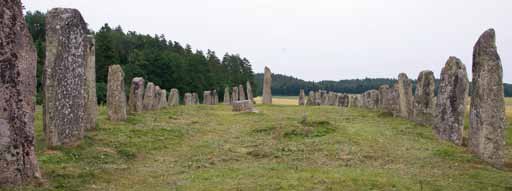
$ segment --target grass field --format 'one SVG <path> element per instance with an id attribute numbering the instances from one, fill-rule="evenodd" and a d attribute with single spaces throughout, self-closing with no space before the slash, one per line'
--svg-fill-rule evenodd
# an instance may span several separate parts
<path id="1" fill-rule="evenodd" d="M 257 105 L 258 113 L 232 113 L 230 106 L 182 106 L 130 116 L 126 122 L 111 122 L 106 119 L 106 109 L 101 107 L 97 131 L 89 132 L 82 144 L 75 148 L 59 148 L 55 150 L 46 150 L 42 138 L 41 112 L 38 107 L 36 126 L 37 134 L 37 152 L 40 165 L 47 182 L 45 186 L 38 188 L 23 187 L 18 190 L 209 190 L 213 191 L 224 190 L 506 190 L 512 190 L 512 126 L 507 129 L 507 170 L 497 170 L 482 162 L 462 148 L 436 139 L 429 127 L 420 126 L 408 121 L 377 112 L 356 108 L 342 109 L 334 107 L 302 107 L 276 104 L 289 104 L 296 101 L 282 97 L 273 100 L 276 105 Z M 510 111 L 511 100 L 507 99 Z"/>

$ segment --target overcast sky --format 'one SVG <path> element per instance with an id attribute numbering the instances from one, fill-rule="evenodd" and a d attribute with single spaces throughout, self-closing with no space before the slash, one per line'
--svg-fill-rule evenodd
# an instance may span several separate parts
<path id="1" fill-rule="evenodd" d="M 147 34 L 164 34 L 167 39 L 190 45 L 195 49 L 213 49 L 220 58 L 225 52 L 238 53 L 250 60 L 255 72 L 263 72 L 264 66 L 269 66 L 273 72 L 290 75 L 307 80 L 334 80 L 371 77 L 381 77 L 396 78 L 399 72 L 406 72 L 410 78 L 416 78 L 420 70 L 432 69 L 438 78 L 442 67 L 449 56 L 456 56 L 462 59 L 471 74 L 472 48 L 480 34 L 489 28 L 495 28 L 497 33 L 497 44 L 504 68 L 504 82 L 512 83 L 512 0 L 264 0 L 91 0 L 23 0 L 26 10 L 40 10 L 45 11 L 54 7 L 66 7 L 79 9 L 91 28 L 97 31 L 105 22 L 113 26 L 121 25 L 125 31 L 129 30 Z"/>

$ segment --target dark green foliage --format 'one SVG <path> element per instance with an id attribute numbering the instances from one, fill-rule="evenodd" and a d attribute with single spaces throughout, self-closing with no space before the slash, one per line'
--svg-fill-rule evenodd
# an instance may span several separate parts
<path id="1" fill-rule="evenodd" d="M 207 50 L 206 54 L 198 49 L 194 51 L 190 45 L 183 47 L 180 43 L 168 40 L 162 35 L 145 35 L 132 31 L 124 32 L 120 26 L 113 28 L 106 24 L 94 34 L 96 43 L 96 73 L 98 102 L 103 104 L 106 100 L 106 87 L 108 71 L 108 66 L 115 64 L 121 65 L 125 73 L 126 90 L 128 90 L 131 79 L 135 77 L 143 77 L 146 82 L 152 82 L 164 89 L 178 88 L 181 94 L 188 92 L 196 92 L 201 96 L 204 90 L 218 89 L 220 99 L 223 98 L 224 88 L 246 83 L 248 80 L 253 84 L 254 75 L 249 60 L 237 54 L 226 53 L 221 60 L 213 50 Z M 38 70 L 37 74 L 38 82 L 38 99 L 41 94 L 41 76 L 45 58 L 45 13 L 37 12 L 27 12 L 26 16 L 27 24 L 32 35 L 38 52 Z"/>

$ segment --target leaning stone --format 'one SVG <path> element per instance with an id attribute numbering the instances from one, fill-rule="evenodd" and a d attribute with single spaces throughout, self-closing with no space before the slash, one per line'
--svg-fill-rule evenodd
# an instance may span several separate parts
<path id="1" fill-rule="evenodd" d="M 17 0 L 9 0 L 1 2 L 0 21 L 0 40 L 1 44 L 0 49 L 0 112 L 0 154 L 0 187 L 15 187 L 35 181 L 39 182 L 41 178 L 34 147 L 35 142 L 34 129 L 34 122 L 35 104 L 33 98 L 36 94 L 36 71 L 37 55 L 24 19 L 21 1 Z"/>
<path id="2" fill-rule="evenodd" d="M 471 151 L 487 162 L 498 168 L 503 167 L 505 158 L 505 110 L 504 97 L 503 74 L 502 63 L 495 44 L 496 38 L 494 29 L 489 29 L 481 35 L 474 47 L 472 72 L 473 76 L 472 83 L 472 94 L 470 110 L 469 147 Z"/>
<path id="3" fill-rule="evenodd" d="M 155 100 L 155 87 L 154 83 L 150 82 L 147 83 L 144 94 L 143 106 L 145 111 L 152 110 L 153 108 L 153 103 Z"/>
<path id="4" fill-rule="evenodd" d="M 237 101 L 233 102 L 232 107 L 232 111 L 235 112 L 256 112 L 256 111 L 253 107 L 253 105 L 251 101 L 247 100 L 240 100 L 242 101 Z"/>
<path id="5" fill-rule="evenodd" d="M 43 102 L 43 127 L 48 147 L 62 146 L 72 146 L 78 144 L 82 139 L 84 135 L 84 129 L 89 125 L 87 114 L 86 103 L 87 99 L 86 82 L 86 75 L 87 57 L 89 45 L 87 38 L 87 25 L 83 19 L 79 11 L 75 9 L 55 8 L 47 12 L 46 21 L 46 59 L 43 74 L 43 87 L 44 91 Z"/>
<path id="6" fill-rule="evenodd" d="M 431 125 L 434 119 L 433 114 L 434 116 L 435 103 L 434 105 L 435 93 L 435 78 L 433 72 L 429 70 L 420 72 L 418 77 L 414 99 L 413 114 L 413 120 L 417 123 L 424 125 Z"/>
<path id="7" fill-rule="evenodd" d="M 172 90 L 171 88 L 170 94 L 168 100 L 168 102 L 169 106 L 178 106 L 179 104 L 180 99 L 179 96 L 179 91 L 177 89 L 173 88 Z"/>
<path id="8" fill-rule="evenodd" d="M 138 113 L 143 111 L 143 107 L 144 87 L 144 79 L 140 77 L 137 77 L 132 79 L 130 90 L 128 105 L 128 109 L 129 113 Z"/>
<path id="9" fill-rule="evenodd" d="M 239 101 L 239 92 L 238 87 L 234 86 L 232 89 L 232 98 L 231 96 L 232 100 L 231 103 L 233 103 L 235 101 Z"/>
<path id="10" fill-rule="evenodd" d="M 124 73 L 120 65 L 109 65 L 108 76 L 107 96 L 108 118 L 112 121 L 123 121 L 127 119 L 127 113 L 126 98 L 124 84 Z"/>
<path id="11" fill-rule="evenodd" d="M 441 72 L 439 88 L 439 93 L 437 97 L 435 121 L 433 128 L 437 136 L 441 139 L 450 141 L 457 145 L 463 145 L 463 140 L 464 118 L 466 107 L 465 102 L 468 94 L 469 84 L 465 65 L 456 57 L 450 57 Z"/>
<path id="12" fill-rule="evenodd" d="M 239 89 L 238 87 L 239 91 L 239 100 L 246 100 L 245 91 L 243 85 L 239 85 Z"/>
<path id="13" fill-rule="evenodd" d="M 399 112 L 400 110 L 399 116 L 400 116 L 407 119 L 412 119 L 413 113 L 413 103 L 412 84 L 412 80 L 408 79 L 407 75 L 404 73 L 400 73 L 398 77 L 397 88 L 398 88 L 399 102 Z"/>
<path id="14" fill-rule="evenodd" d="M 246 84 L 247 92 L 247 96 L 248 100 L 250 100 L 254 105 L 255 103 L 255 102 L 252 89 L 251 83 L 248 80 Z"/>
<path id="15" fill-rule="evenodd" d="M 264 72 L 263 93 L 263 95 L 262 102 L 264 104 L 272 104 L 272 95 L 271 91 L 272 79 L 272 74 L 269 68 L 267 67 L 265 67 Z"/>
<path id="16" fill-rule="evenodd" d="M 300 89 L 298 101 L 298 104 L 301 106 L 305 104 L 305 94 L 304 89 Z"/>
<path id="17" fill-rule="evenodd" d="M 223 99 L 224 104 L 228 105 L 231 104 L 231 100 L 230 95 L 229 87 L 226 87 L 224 91 L 224 101 Z"/>
<path id="18" fill-rule="evenodd" d="M 88 45 L 86 55 L 86 67 L 85 71 L 86 79 L 86 121 L 86 130 L 91 130 L 96 128 L 97 105 L 96 84 L 95 56 L 95 43 L 94 36 L 88 35 L 86 40 Z"/>

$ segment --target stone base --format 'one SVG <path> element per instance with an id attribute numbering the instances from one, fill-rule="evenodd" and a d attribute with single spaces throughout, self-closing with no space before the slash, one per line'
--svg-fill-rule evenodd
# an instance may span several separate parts
<path id="1" fill-rule="evenodd" d="M 232 105 L 232 111 L 235 112 L 257 112 L 256 108 L 255 110 L 252 103 L 250 100 L 243 100 L 241 101 L 234 101 Z"/>

